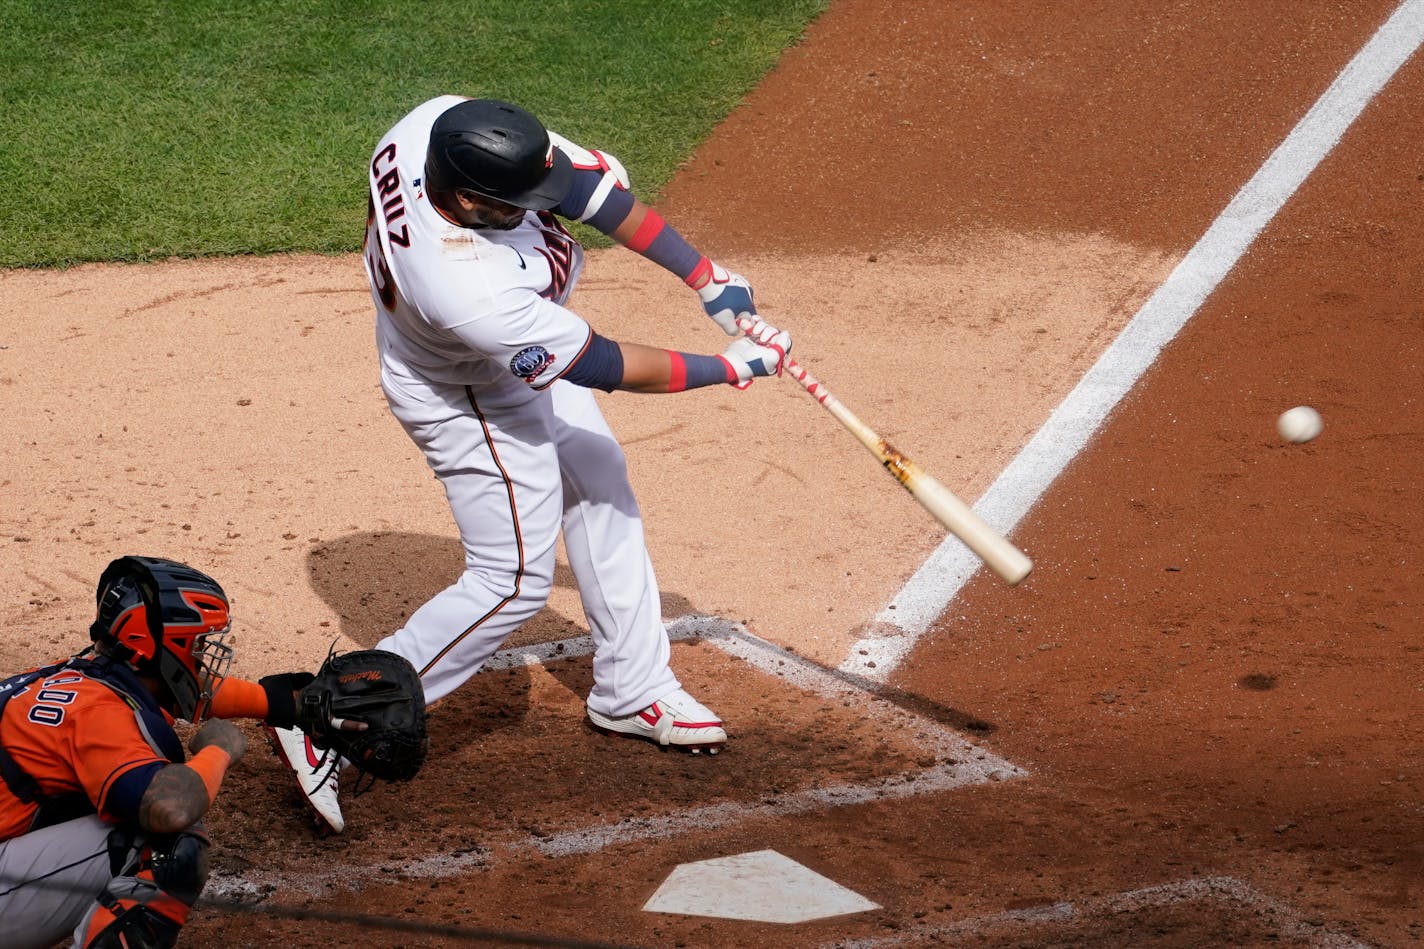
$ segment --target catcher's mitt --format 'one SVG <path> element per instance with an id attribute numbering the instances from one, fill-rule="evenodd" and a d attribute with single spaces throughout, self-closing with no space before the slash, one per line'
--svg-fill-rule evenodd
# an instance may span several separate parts
<path id="1" fill-rule="evenodd" d="M 299 690 L 298 726 L 311 737 L 314 746 L 334 749 L 354 766 L 376 778 L 392 781 L 411 780 L 421 768 L 427 752 L 426 713 L 423 686 L 415 669 L 406 658 L 385 650 L 371 649 L 329 655 L 311 683 Z M 339 727 L 342 721 L 362 721 L 369 727 L 363 731 L 345 731 Z"/>

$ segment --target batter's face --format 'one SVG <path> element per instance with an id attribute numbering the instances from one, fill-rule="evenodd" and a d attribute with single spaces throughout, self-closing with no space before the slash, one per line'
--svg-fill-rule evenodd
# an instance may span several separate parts
<path id="1" fill-rule="evenodd" d="M 456 196 L 461 212 L 461 223 L 472 228 L 486 228 L 504 230 L 512 230 L 522 221 L 525 211 L 520 207 L 467 191 L 456 191 Z"/>

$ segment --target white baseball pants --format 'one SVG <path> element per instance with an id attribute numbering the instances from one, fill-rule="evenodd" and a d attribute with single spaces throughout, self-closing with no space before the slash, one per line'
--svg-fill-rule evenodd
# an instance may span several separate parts
<path id="1" fill-rule="evenodd" d="M 465 571 L 459 580 L 416 610 L 403 627 L 376 645 L 407 657 L 421 674 L 429 703 L 440 699 L 474 675 L 513 631 L 543 608 L 552 589 L 556 544 L 560 529 L 595 646 L 590 707 L 607 716 L 623 716 L 641 709 L 681 686 L 669 666 L 670 650 L 656 580 L 646 548 L 640 512 L 628 478 L 624 453 L 609 429 L 590 390 L 559 380 L 541 392 L 512 377 L 478 389 L 421 380 L 385 365 L 381 382 L 392 411 L 443 484 L 465 548 Z"/>

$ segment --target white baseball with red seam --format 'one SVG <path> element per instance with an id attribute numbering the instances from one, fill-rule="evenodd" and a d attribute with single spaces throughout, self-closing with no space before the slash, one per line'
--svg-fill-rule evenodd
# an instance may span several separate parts
<path id="1" fill-rule="evenodd" d="M 1290 409 L 1280 415 L 1277 421 L 1277 429 L 1282 438 L 1289 442 L 1298 444 L 1308 442 L 1318 436 L 1323 431 L 1323 420 L 1317 411 L 1311 407 L 1302 405 Z"/>

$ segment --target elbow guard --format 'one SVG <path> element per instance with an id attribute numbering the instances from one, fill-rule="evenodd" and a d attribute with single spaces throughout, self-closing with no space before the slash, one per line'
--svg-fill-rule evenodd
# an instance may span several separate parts
<path id="1" fill-rule="evenodd" d="M 550 131 L 551 141 L 568 157 L 575 171 L 574 182 L 569 193 L 554 210 L 561 216 L 589 224 L 601 230 L 608 220 L 616 216 L 620 220 L 628 213 L 625 206 L 620 217 L 615 206 L 621 202 L 615 199 L 612 207 L 606 209 L 610 196 L 628 192 L 632 186 L 626 169 L 616 157 L 600 151 L 584 148 Z M 614 220 L 607 233 L 619 222 Z"/>

